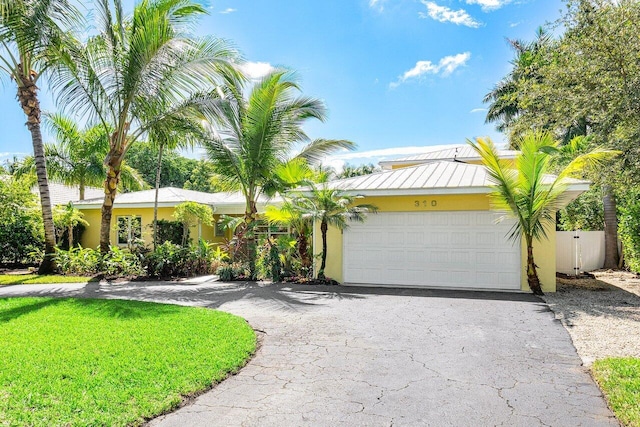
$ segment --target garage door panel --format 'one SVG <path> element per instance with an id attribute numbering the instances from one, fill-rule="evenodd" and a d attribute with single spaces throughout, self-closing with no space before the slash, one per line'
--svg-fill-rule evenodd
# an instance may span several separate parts
<path id="1" fill-rule="evenodd" d="M 369 216 L 365 223 L 353 223 L 344 233 L 344 282 L 349 283 L 411 286 L 504 289 L 520 289 L 520 246 L 507 241 L 506 235 L 511 227 L 511 222 L 495 223 L 496 214 L 485 211 L 467 212 L 423 212 L 381 213 Z"/>
<path id="2" fill-rule="evenodd" d="M 450 263 L 450 252 L 448 251 L 437 250 L 433 250 L 428 253 L 430 253 L 429 260 L 433 263 L 443 264 L 444 263 Z"/>

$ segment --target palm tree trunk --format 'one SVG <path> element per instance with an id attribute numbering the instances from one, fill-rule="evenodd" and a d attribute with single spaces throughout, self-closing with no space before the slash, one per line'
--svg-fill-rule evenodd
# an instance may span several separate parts
<path id="1" fill-rule="evenodd" d="M 301 264 L 304 269 L 309 268 L 311 264 L 311 260 L 309 259 L 308 252 L 308 241 L 306 233 L 304 231 L 300 231 L 298 237 L 298 252 L 301 260 Z"/>
<path id="2" fill-rule="evenodd" d="M 257 280 L 256 261 L 257 254 L 256 240 L 253 228 L 254 223 L 256 219 L 257 209 L 256 204 L 254 200 L 249 199 L 247 205 L 248 209 L 245 213 L 245 224 L 247 247 L 247 259 L 249 266 L 250 280 Z"/>
<path id="3" fill-rule="evenodd" d="M 37 94 L 38 89 L 35 83 L 35 76 L 23 74 L 22 65 L 18 65 L 17 69 L 17 73 L 20 77 L 18 84 L 18 89 L 17 96 L 23 110 L 27 117 L 27 125 L 32 137 L 32 143 L 34 151 L 34 156 L 44 226 L 45 248 L 45 254 L 38 270 L 39 274 L 52 273 L 55 269 L 55 265 L 53 260 L 53 256 L 55 252 L 55 230 L 53 222 L 52 211 L 45 158 L 40 125 L 41 110 Z"/>
<path id="4" fill-rule="evenodd" d="M 71 225 L 69 225 L 68 228 L 68 244 L 69 248 L 67 249 L 71 250 L 73 248 L 74 240 L 73 235 L 74 227 Z"/>
<path id="5" fill-rule="evenodd" d="M 84 200 L 85 196 L 85 183 L 84 178 L 81 178 L 79 185 L 79 200 L 82 201 Z"/>
<path id="6" fill-rule="evenodd" d="M 113 205 L 117 192 L 117 188 L 120 178 L 122 158 L 122 152 L 119 153 L 112 148 L 107 158 L 107 175 L 104 184 L 104 188 L 105 196 L 101 211 L 100 246 L 101 253 L 107 253 L 110 249 L 110 231 Z"/>
<path id="7" fill-rule="evenodd" d="M 325 279 L 324 271 L 326 266 L 327 250 L 327 236 L 328 226 L 326 221 L 322 221 L 321 225 L 322 245 L 322 260 L 318 276 L 319 279 Z"/>
<path id="8" fill-rule="evenodd" d="M 527 278 L 529 286 L 533 293 L 540 296 L 544 294 L 541 288 L 541 286 L 537 272 L 536 264 L 535 264 L 533 252 L 532 238 L 529 237 L 526 239 L 527 243 Z"/>
<path id="9" fill-rule="evenodd" d="M 605 185 L 603 188 L 603 203 L 604 213 L 605 235 L 605 257 L 604 268 L 615 269 L 618 267 L 619 257 L 617 240 L 618 240 L 617 226 L 616 201 L 611 185 Z"/>
<path id="10" fill-rule="evenodd" d="M 157 234 L 158 228 L 157 224 L 158 212 L 158 204 L 159 190 L 161 175 L 161 164 L 163 153 L 164 144 L 160 144 L 156 172 L 155 189 L 154 208 L 153 231 L 153 247 L 155 251 L 157 244 Z"/>

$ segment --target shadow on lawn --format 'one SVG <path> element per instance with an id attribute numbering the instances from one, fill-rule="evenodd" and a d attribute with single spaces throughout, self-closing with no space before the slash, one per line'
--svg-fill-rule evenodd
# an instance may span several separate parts
<path id="1" fill-rule="evenodd" d="M 0 322 L 8 322 L 17 318 L 37 311 L 50 306 L 58 304 L 63 300 L 58 299 L 50 298 L 52 299 L 37 300 L 32 303 L 27 305 L 22 305 L 4 310 L 0 310 Z"/>

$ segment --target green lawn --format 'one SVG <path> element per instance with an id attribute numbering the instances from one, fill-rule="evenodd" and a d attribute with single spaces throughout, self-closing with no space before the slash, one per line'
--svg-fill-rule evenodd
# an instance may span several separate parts
<path id="1" fill-rule="evenodd" d="M 209 309 L 119 300 L 28 298 L 9 298 L 0 300 L 0 425 L 72 425 L 76 426 L 99 425 L 139 425 L 146 419 L 175 408 L 180 404 L 182 396 L 206 389 L 243 365 L 256 348 L 256 334 L 242 318 Z"/>
<path id="2" fill-rule="evenodd" d="M 24 274 L 0 274 L 0 286 L 5 285 L 30 284 L 44 284 L 67 283 L 84 283 L 95 280 L 91 277 L 81 276 L 48 275 Z"/>
<path id="3" fill-rule="evenodd" d="M 606 358 L 608 359 L 598 360 L 593 364 L 593 372 L 596 380 L 602 389 L 610 405 L 617 417 L 623 425 L 627 426 L 640 427 L 640 359 L 634 358 Z"/>

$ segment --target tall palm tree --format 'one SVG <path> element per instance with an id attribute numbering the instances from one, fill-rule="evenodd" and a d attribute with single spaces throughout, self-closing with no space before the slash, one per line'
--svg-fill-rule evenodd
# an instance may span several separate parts
<path id="1" fill-rule="evenodd" d="M 166 117 L 162 122 L 156 122 L 148 132 L 150 142 L 157 148 L 158 154 L 156 167 L 154 205 L 153 234 L 153 247 L 156 248 L 157 244 L 158 224 L 158 202 L 161 177 L 163 155 L 165 150 L 174 150 L 179 147 L 181 148 L 194 147 L 201 139 L 206 137 L 201 121 L 206 120 L 204 116 L 190 112 L 179 111 L 177 114 Z"/>
<path id="2" fill-rule="evenodd" d="M 251 230 L 257 216 L 257 200 L 265 188 L 273 188 L 274 172 L 278 166 L 292 158 L 292 150 L 300 143 L 307 143 L 295 157 L 304 158 L 312 162 L 318 161 L 325 155 L 338 149 L 352 149 L 356 145 L 349 141 L 320 139 L 311 141 L 302 128 L 303 123 L 310 119 L 325 120 L 325 108 L 322 102 L 316 99 L 298 95 L 300 88 L 289 72 L 275 71 L 254 85 L 249 94 L 245 97 L 243 84 L 232 84 L 227 89 L 227 95 L 220 104 L 221 115 L 217 130 L 205 144 L 207 154 L 218 174 L 225 179 L 228 186 L 238 188 L 242 193 L 246 202 L 243 231 Z M 251 274 L 255 276 L 255 241 L 250 231 L 247 240 Z"/>
<path id="3" fill-rule="evenodd" d="M 513 68 L 508 75 L 498 82 L 488 94 L 483 98 L 483 102 L 489 104 L 485 123 L 497 123 L 497 130 L 505 132 L 521 113 L 523 108 L 519 100 L 520 82 L 526 80 L 534 80 L 539 78 L 538 67 L 544 59 L 543 55 L 549 47 L 553 40 L 551 36 L 544 28 L 540 27 L 537 31 L 535 40 L 531 42 L 526 42 L 519 40 L 506 39 L 508 43 L 515 52 L 516 56 L 511 62 Z"/>
<path id="4" fill-rule="evenodd" d="M 48 0 L 36 1 L 14 0 L 0 0 L 0 70 L 10 77 L 17 85 L 17 98 L 27 118 L 27 127 L 31 134 L 44 227 L 45 243 L 45 255 L 39 269 L 40 274 L 51 272 L 54 268 L 53 258 L 55 245 L 55 235 L 42 137 L 40 125 L 41 121 L 41 113 L 37 82 L 49 64 L 47 60 L 49 50 L 60 43 L 63 31 L 74 23 L 78 17 L 78 13 L 72 5 L 65 0 Z"/>
<path id="5" fill-rule="evenodd" d="M 568 180 L 573 174 L 581 173 L 587 168 L 596 168 L 605 160 L 617 155 L 617 152 L 599 149 L 577 156 L 555 176 L 549 175 L 553 155 L 560 152 L 560 144 L 548 133 L 530 132 L 516 142 L 521 151 L 516 157 L 515 168 L 507 161 L 500 159 L 497 148 L 489 138 L 478 138 L 474 141 L 467 141 L 481 157 L 494 186 L 490 195 L 493 209 L 504 211 L 506 215 L 516 218 L 516 222 L 509 235 L 509 239 L 516 241 L 522 236 L 525 240 L 527 252 L 527 263 L 526 267 L 528 284 L 534 295 L 544 295 L 538 275 L 533 252 L 533 241 L 547 238 L 547 230 L 555 225 L 555 213 L 562 204 L 562 197 L 567 187 Z"/>
<path id="6" fill-rule="evenodd" d="M 318 278 L 325 279 L 324 271 L 326 267 L 327 251 L 327 237 L 328 227 L 332 226 L 342 230 L 346 229 L 351 221 L 364 222 L 368 213 L 376 213 L 379 209 L 373 204 L 354 204 L 359 197 L 346 194 L 340 190 L 331 188 L 329 183 L 325 182 L 317 185 L 311 185 L 309 192 L 303 193 L 294 198 L 291 204 L 292 208 L 297 211 L 300 218 L 308 218 L 313 222 L 319 222 L 322 240 L 321 266 L 318 272 Z"/>
<path id="7" fill-rule="evenodd" d="M 44 149 L 48 174 L 53 181 L 61 182 L 69 186 L 78 186 L 80 200 L 84 200 L 86 186 L 100 186 L 104 178 L 106 171 L 103 161 L 109 149 L 109 133 L 105 132 L 101 124 L 83 130 L 70 118 L 61 114 L 45 114 L 45 125 L 54 136 L 56 143 L 46 143 Z M 121 180 L 121 188 L 130 191 L 141 190 L 147 186 L 139 172 L 123 162 Z M 35 162 L 33 156 L 26 156 L 19 164 L 15 171 L 15 175 L 21 175 L 35 173 Z"/>
<path id="8" fill-rule="evenodd" d="M 58 102 L 112 131 L 109 135 L 109 151 L 104 161 L 107 171 L 104 183 L 105 196 L 103 204 L 100 237 L 100 251 L 109 252 L 112 210 L 121 176 L 122 163 L 130 147 L 159 123 L 180 113 L 205 111 L 216 96 L 216 87 L 224 76 L 231 80 L 239 78 L 233 63 L 238 61 L 238 53 L 224 41 L 212 37 L 194 39 L 188 31 L 194 26 L 196 18 L 207 11 L 202 5 L 191 0 L 143 0 L 136 4 L 131 17 L 125 14 L 120 0 L 97 0 L 97 35 L 92 36 L 84 43 L 71 39 L 57 52 L 60 64 L 53 75 L 52 84 L 59 89 Z M 215 117 L 212 110 L 208 116 Z"/>

